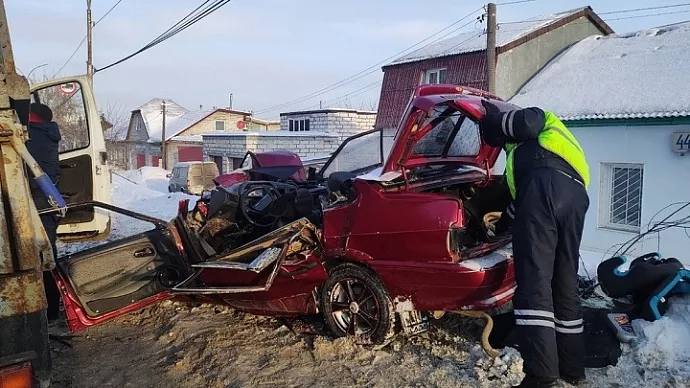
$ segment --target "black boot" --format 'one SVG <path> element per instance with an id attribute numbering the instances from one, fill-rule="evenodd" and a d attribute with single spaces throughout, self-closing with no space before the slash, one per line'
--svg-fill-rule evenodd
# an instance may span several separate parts
<path id="1" fill-rule="evenodd" d="M 586 377 L 584 376 L 576 376 L 562 375 L 561 378 L 563 381 L 571 385 L 576 386 L 580 386 L 585 384 L 586 382 Z"/>
<path id="2" fill-rule="evenodd" d="M 522 380 L 521 384 L 516 387 L 521 388 L 547 388 L 558 387 L 560 386 L 559 381 L 555 378 L 545 377 L 541 377 L 527 374 L 523 380 Z"/>

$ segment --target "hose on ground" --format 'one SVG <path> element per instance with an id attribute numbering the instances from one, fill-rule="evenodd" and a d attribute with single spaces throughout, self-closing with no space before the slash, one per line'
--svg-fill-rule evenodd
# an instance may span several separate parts
<path id="1" fill-rule="evenodd" d="M 481 346 L 485 353 L 492 358 L 496 358 L 500 353 L 490 345 L 489 341 L 489 337 L 493 328 L 493 319 L 486 312 L 480 311 L 472 311 L 458 310 L 452 312 L 462 315 L 474 318 L 481 318 L 485 320 L 485 325 L 481 335 Z"/>

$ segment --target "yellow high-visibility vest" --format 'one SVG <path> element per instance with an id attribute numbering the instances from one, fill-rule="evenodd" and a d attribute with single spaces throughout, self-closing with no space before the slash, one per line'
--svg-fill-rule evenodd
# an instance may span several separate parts
<path id="1" fill-rule="evenodd" d="M 578 173 L 586 189 L 589 185 L 590 181 L 589 169 L 584 152 L 578 141 L 556 115 L 551 112 L 545 111 L 545 122 L 544 129 L 538 137 L 539 145 L 545 149 L 554 153 L 564 159 Z M 512 197 L 516 199 L 516 192 L 514 172 L 514 152 L 520 144 L 508 141 L 505 146 L 506 154 L 506 178 Z"/>

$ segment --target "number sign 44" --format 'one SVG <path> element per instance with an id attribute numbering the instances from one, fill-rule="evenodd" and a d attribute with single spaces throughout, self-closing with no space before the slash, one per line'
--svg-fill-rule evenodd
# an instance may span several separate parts
<path id="1" fill-rule="evenodd" d="M 690 150 L 690 133 L 681 133 L 676 136 L 678 136 L 676 141 L 675 144 L 679 150 Z"/>

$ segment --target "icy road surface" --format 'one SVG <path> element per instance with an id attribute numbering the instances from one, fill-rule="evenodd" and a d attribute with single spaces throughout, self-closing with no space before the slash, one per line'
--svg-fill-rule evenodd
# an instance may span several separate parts
<path id="1" fill-rule="evenodd" d="M 400 337 L 383 347 L 360 346 L 347 339 L 333 339 L 327 336 L 319 320 L 289 321 L 240 313 L 225 307 L 166 302 L 81 333 L 70 341 L 72 348 L 56 341 L 51 342 L 54 359 L 54 386 L 61 388 L 106 387 L 290 387 L 328 386 L 333 387 L 509 387 L 520 382 L 522 361 L 515 349 L 505 348 L 497 360 L 489 360 L 478 346 L 480 322 L 456 317 L 434 321 L 430 332 L 411 338 Z M 666 317 L 655 323 L 634 321 L 635 329 L 643 335 L 641 341 L 633 346 L 623 345 L 623 354 L 617 366 L 596 370 L 588 370 L 589 387 L 690 387 L 690 299 L 675 302 Z M 117 205 L 167 220 L 175 215 L 178 201 L 189 196 L 168 193 L 164 170 L 146 167 L 141 171 L 129 171 L 113 176 L 113 201 Z M 112 239 L 127 236 L 142 230 L 147 224 L 132 223 L 128 218 L 114 217 Z"/>

